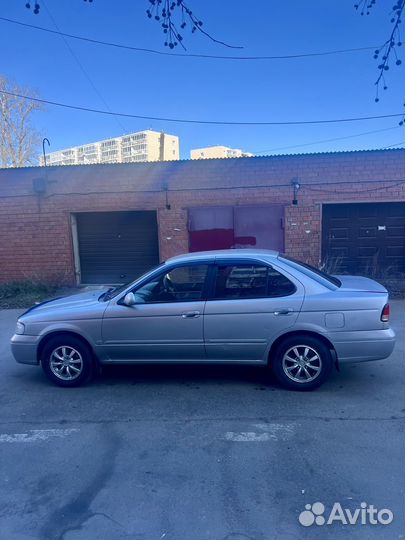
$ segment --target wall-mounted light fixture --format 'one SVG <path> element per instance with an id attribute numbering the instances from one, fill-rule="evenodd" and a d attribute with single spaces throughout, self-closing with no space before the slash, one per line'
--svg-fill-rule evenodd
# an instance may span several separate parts
<path id="1" fill-rule="evenodd" d="M 46 141 L 49 147 L 50 146 L 50 142 L 47 138 L 43 138 L 42 142 L 43 158 L 44 165 L 46 168 L 47 163 L 46 162 L 45 143 Z"/>
<path id="2" fill-rule="evenodd" d="M 293 180 L 292 178 L 291 184 L 293 188 L 294 191 L 292 203 L 294 205 L 298 205 L 298 198 L 297 200 L 298 191 L 300 188 L 301 187 L 299 182 L 298 179 L 299 178 L 294 178 Z"/>

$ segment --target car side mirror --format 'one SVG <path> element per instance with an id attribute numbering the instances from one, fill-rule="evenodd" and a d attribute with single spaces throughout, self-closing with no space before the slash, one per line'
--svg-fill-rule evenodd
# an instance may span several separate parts
<path id="1" fill-rule="evenodd" d="M 133 306 L 136 302 L 136 300 L 134 294 L 131 292 L 130 292 L 126 294 L 123 300 L 123 304 L 130 307 L 131 306 Z"/>

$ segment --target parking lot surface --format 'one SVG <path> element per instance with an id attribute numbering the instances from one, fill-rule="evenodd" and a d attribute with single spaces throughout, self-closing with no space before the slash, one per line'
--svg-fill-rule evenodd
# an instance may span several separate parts
<path id="1" fill-rule="evenodd" d="M 246 539 L 349 538 L 388 539 L 404 537 L 404 301 L 392 301 L 391 323 L 398 335 L 395 353 L 387 360 L 344 367 L 315 392 L 301 393 L 283 390 L 265 376 L 263 369 L 238 366 L 153 366 L 107 367 L 91 386 L 72 389 L 55 388 L 45 378 L 40 368 L 15 364 L 8 343 L 20 310 L 0 311 L 0 539 L 212 539 Z M 326 517 L 335 502 L 353 512 L 362 502 L 393 511 L 394 520 L 388 525 L 330 523 L 304 527 L 297 519 L 307 504 L 322 502 Z"/>

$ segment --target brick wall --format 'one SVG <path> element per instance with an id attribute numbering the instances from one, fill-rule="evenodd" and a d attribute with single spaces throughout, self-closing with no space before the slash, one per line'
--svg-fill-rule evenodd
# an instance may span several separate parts
<path id="1" fill-rule="evenodd" d="M 187 209 L 194 206 L 227 205 L 258 205 L 280 203 L 285 205 L 285 251 L 292 256 L 317 264 L 320 258 L 321 240 L 321 209 L 323 203 L 344 202 L 405 201 L 405 150 L 374 151 L 213 160 L 152 163 L 9 169 L 0 170 L 0 282 L 32 278 L 74 284 L 74 261 L 70 215 L 77 212 L 140 210 L 158 210 L 160 260 L 188 251 Z M 292 206 L 293 192 L 291 182 L 295 178 L 301 185 L 298 194 L 298 206 Z M 39 177 L 47 187 L 43 193 L 35 193 L 33 185 Z"/>

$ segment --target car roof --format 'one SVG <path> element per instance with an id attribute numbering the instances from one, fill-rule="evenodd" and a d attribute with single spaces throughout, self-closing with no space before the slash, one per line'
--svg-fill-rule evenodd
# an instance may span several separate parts
<path id="1" fill-rule="evenodd" d="M 279 254 L 278 251 L 262 249 L 253 249 L 234 249 L 218 250 L 195 252 L 175 256 L 167 260 L 166 263 L 193 261 L 201 259 L 207 260 L 208 259 L 227 259 L 231 258 L 244 259 L 277 258 Z"/>

